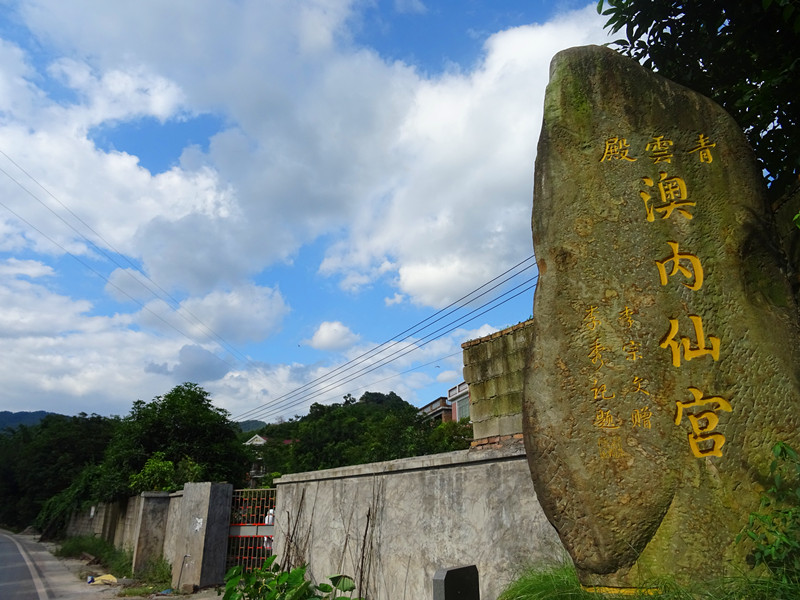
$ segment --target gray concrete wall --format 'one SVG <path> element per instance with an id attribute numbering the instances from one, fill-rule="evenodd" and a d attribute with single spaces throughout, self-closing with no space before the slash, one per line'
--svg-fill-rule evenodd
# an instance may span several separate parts
<path id="1" fill-rule="evenodd" d="M 116 503 L 97 505 L 93 517 L 89 510 L 78 512 L 72 516 L 67 529 L 67 536 L 88 535 L 101 536 L 118 548 L 132 551 L 134 572 L 143 569 L 148 562 L 162 557 L 173 566 L 173 585 L 185 591 L 221 583 L 224 579 L 232 486 L 228 484 L 187 483 L 184 490 L 176 493 L 147 492 Z"/>
<path id="2" fill-rule="evenodd" d="M 543 514 L 536 499 L 521 441 L 504 445 L 309 473 L 287 475 L 277 481 L 276 553 L 283 566 L 308 563 L 311 576 L 320 583 L 330 574 L 344 573 L 354 576 L 369 600 L 424 600 L 432 597 L 433 577 L 438 568 L 475 564 L 479 570 L 482 600 L 495 600 L 501 590 L 531 564 L 560 560 L 565 556 L 556 533 Z"/>
<path id="3" fill-rule="evenodd" d="M 166 492 L 144 492 L 139 497 L 135 529 L 131 542 L 133 547 L 132 568 L 134 574 L 143 570 L 150 564 L 162 558 L 164 545 L 169 507 L 170 495 Z"/>
<path id="4" fill-rule="evenodd" d="M 139 524 L 141 516 L 141 499 L 138 495 L 121 501 L 107 504 L 103 503 L 96 505 L 93 515 L 91 508 L 73 513 L 66 529 L 66 536 L 89 536 L 100 537 L 120 548 L 134 553 L 136 541 L 139 535 Z"/>
<path id="5" fill-rule="evenodd" d="M 464 366 L 463 370 L 464 380 L 468 383 L 470 392 L 470 417 L 473 424 L 474 445 L 490 443 L 522 433 L 522 405 L 523 373 L 532 340 L 532 319 L 485 337 L 462 343 Z"/>
<path id="6" fill-rule="evenodd" d="M 67 526 L 66 533 L 67 537 L 77 537 L 81 536 L 92 537 L 104 537 L 104 534 L 108 527 L 107 521 L 114 517 L 116 513 L 109 504 L 101 503 L 84 511 L 73 513 Z"/>
<path id="7" fill-rule="evenodd" d="M 177 555 L 177 550 L 176 548 L 181 521 L 181 510 L 183 495 L 183 491 L 181 490 L 170 495 L 167 519 L 165 530 L 165 534 L 163 550 L 163 556 L 166 561 L 173 565 Z"/>
<path id="8" fill-rule="evenodd" d="M 136 520 L 138 516 L 139 500 L 139 496 L 134 496 L 118 502 L 118 512 L 112 541 L 115 547 L 132 552 L 133 550 L 133 540 L 136 528 Z"/>
<path id="9" fill-rule="evenodd" d="M 181 502 L 181 515 L 175 548 L 177 552 L 172 571 L 172 586 L 180 592 L 192 592 L 195 587 L 204 587 L 220 583 L 224 581 L 230 511 L 233 488 L 230 484 L 206 483 L 185 483 L 183 498 Z"/>

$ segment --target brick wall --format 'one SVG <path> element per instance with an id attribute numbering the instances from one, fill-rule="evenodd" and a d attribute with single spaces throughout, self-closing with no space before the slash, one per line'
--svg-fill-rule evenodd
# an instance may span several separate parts
<path id="1" fill-rule="evenodd" d="M 473 446 L 496 442 L 520 436 L 522 432 L 522 398 L 525 367 L 532 341 L 532 319 L 484 337 L 462 343 L 464 368 L 463 373 L 470 390 L 470 412 L 474 433 Z"/>

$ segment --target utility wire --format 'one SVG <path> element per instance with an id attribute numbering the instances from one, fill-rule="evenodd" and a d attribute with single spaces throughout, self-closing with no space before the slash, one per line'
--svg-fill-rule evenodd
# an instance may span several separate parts
<path id="1" fill-rule="evenodd" d="M 276 402 L 299 394 L 311 387 L 315 387 L 340 372 L 345 372 L 365 362 L 375 355 L 410 338 L 415 334 L 455 312 L 492 290 L 507 282 L 526 270 L 536 265 L 535 261 L 517 273 L 509 277 L 477 296 L 470 298 L 473 294 L 503 277 L 535 257 L 529 256 L 504 272 L 458 299 L 447 306 L 375 347 L 292 391 L 285 394 L 271 401 Z M 259 410 L 256 408 L 239 415 L 245 418 L 249 412 L 253 412 Z M 422 327 L 427 321 L 431 321 L 428 326 Z"/>
<path id="2" fill-rule="evenodd" d="M 358 371 L 345 378 L 326 383 L 324 388 L 307 394 L 292 401 L 272 402 L 267 406 L 252 410 L 247 418 L 270 416 L 279 411 L 284 411 L 309 402 L 340 385 L 346 384 L 367 374 L 385 366 L 421 348 L 451 332 L 463 325 L 493 310 L 524 293 L 534 288 L 539 275 L 536 275 L 494 299 L 443 326 L 420 339 L 421 343 L 416 343 L 395 352 L 373 364 Z M 528 284 L 532 284 L 499 302 L 498 300 Z M 240 416 L 233 420 L 242 420 Z"/>
<path id="3" fill-rule="evenodd" d="M 486 313 L 534 287 L 535 283 L 517 294 L 469 319 L 465 318 L 503 297 L 507 292 L 416 341 L 411 347 L 402 348 L 382 357 L 353 373 L 353 369 L 364 364 L 462 309 L 536 265 L 535 257 L 531 255 L 504 272 L 440 310 L 379 345 L 296 389 L 269 402 L 269 406 L 256 407 L 238 416 L 237 420 L 265 411 L 269 414 L 295 406 L 309 399 L 313 399 L 335 387 L 347 383 L 403 357 L 452 331 L 461 325 Z M 92 248 L 121 270 L 154 297 L 165 301 L 181 319 L 191 326 L 199 325 L 208 338 L 249 366 L 257 366 L 189 310 L 145 273 L 134 263 L 59 199 L 4 151 L 0 149 L 2 155 L 98 239 L 109 248 L 143 279 L 137 278 L 114 257 L 80 231 L 17 179 L 0 166 L 0 171 L 13 182 L 74 232 Z M 1 201 L 1 206 L 116 290 L 182 336 L 193 342 L 194 338 L 168 321 L 67 249 Z M 498 282 L 502 278 L 532 260 L 532 264 Z M 537 279 L 538 275 L 514 287 L 510 292 Z M 234 365 L 221 357 L 213 355 L 219 360 L 235 370 Z M 494 283 L 491 287 L 478 294 L 476 293 Z M 423 365 L 407 372 L 427 366 Z M 192 317 L 193 322 L 183 312 Z"/>
<path id="4" fill-rule="evenodd" d="M 344 392 L 344 395 L 351 395 L 360 391 L 369 389 L 371 387 L 384 382 L 421 369 L 461 354 L 461 351 L 459 351 L 436 359 L 414 367 L 371 382 L 357 388 Z M 275 414 L 278 414 L 284 410 L 274 410 L 270 412 L 260 416 L 259 419 L 269 418 Z M 335 396 L 329 397 L 321 401 L 324 404 L 331 402 L 339 398 L 339 393 Z"/>
<path id="5" fill-rule="evenodd" d="M 527 288 L 492 307 L 470 318 L 469 317 L 500 298 L 491 301 L 421 338 L 419 343 L 410 344 L 404 348 L 396 351 L 387 356 L 382 358 L 376 363 L 369 365 L 350 375 L 345 378 L 334 381 L 328 382 L 324 388 L 306 395 L 285 406 L 292 407 L 302 403 L 310 398 L 314 399 L 340 385 L 346 384 L 395 361 L 419 349 L 451 332 L 466 323 L 488 312 L 534 287 L 533 284 Z M 510 290 L 513 291 L 535 279 L 533 278 Z"/>
<path id="6" fill-rule="evenodd" d="M 271 404 L 288 400 L 301 394 L 308 393 L 314 388 L 327 384 L 330 379 L 354 369 L 379 354 L 410 339 L 416 334 L 456 312 L 532 267 L 536 266 L 536 261 L 479 294 L 474 294 L 496 282 L 519 267 L 532 260 L 535 256 L 529 256 L 497 276 L 426 318 L 386 340 L 386 341 L 305 384 L 270 401 Z M 260 411 L 262 407 L 257 407 L 239 415 L 234 419 L 239 420 L 248 418 L 253 413 Z"/>
<path id="7" fill-rule="evenodd" d="M 181 305 L 179 301 L 153 280 L 134 263 L 60 200 L 34 177 L 0 148 L 0 153 L 56 202 L 117 255 L 144 279 L 151 283 L 153 287 L 148 286 L 144 281 L 135 277 L 114 257 L 80 231 L 18 180 L 0 166 L 0 171 L 37 202 L 45 208 L 80 237 L 85 242 L 154 297 L 163 300 L 174 309 L 176 314 L 190 325 L 199 325 L 208 339 L 212 339 L 224 349 L 248 364 L 249 359 L 224 339 L 189 310 Z M 104 280 L 110 283 L 115 289 L 120 290 L 118 286 L 111 283 L 107 277 L 101 276 Z M 52 242 L 52 238 L 44 234 L 41 230 L 33 228 Z M 197 341 L 185 333 L 179 333 L 191 341 Z M 190 315 L 195 321 L 190 321 L 184 313 Z M 133 299 L 130 294 L 123 292 L 126 297 Z M 30 225 L 27 220 L 21 219 Z"/>

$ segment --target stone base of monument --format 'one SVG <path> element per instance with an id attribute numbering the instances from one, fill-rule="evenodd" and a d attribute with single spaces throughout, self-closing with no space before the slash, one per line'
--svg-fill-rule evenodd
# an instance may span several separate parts
<path id="1" fill-rule="evenodd" d="M 658 595 L 662 593 L 661 588 L 641 588 L 619 587 L 595 586 L 588 586 L 582 585 L 581 588 L 585 592 L 605 595 L 620 596 L 631 596 L 654 595 Z"/>

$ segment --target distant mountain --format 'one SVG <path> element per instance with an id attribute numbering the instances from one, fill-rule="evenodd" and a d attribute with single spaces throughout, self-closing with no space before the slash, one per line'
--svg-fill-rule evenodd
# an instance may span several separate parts
<path id="1" fill-rule="evenodd" d="M 7 428 L 15 428 L 19 425 L 24 425 L 29 426 L 38 424 L 47 414 L 56 414 L 45 411 L 24 411 L 18 412 L 0 411 L 0 433 Z"/>
<path id="2" fill-rule="evenodd" d="M 246 432 L 259 430 L 263 428 L 267 423 L 261 421 L 255 420 L 249 420 L 247 421 L 237 422 L 237 424 L 240 428 L 242 432 Z"/>

